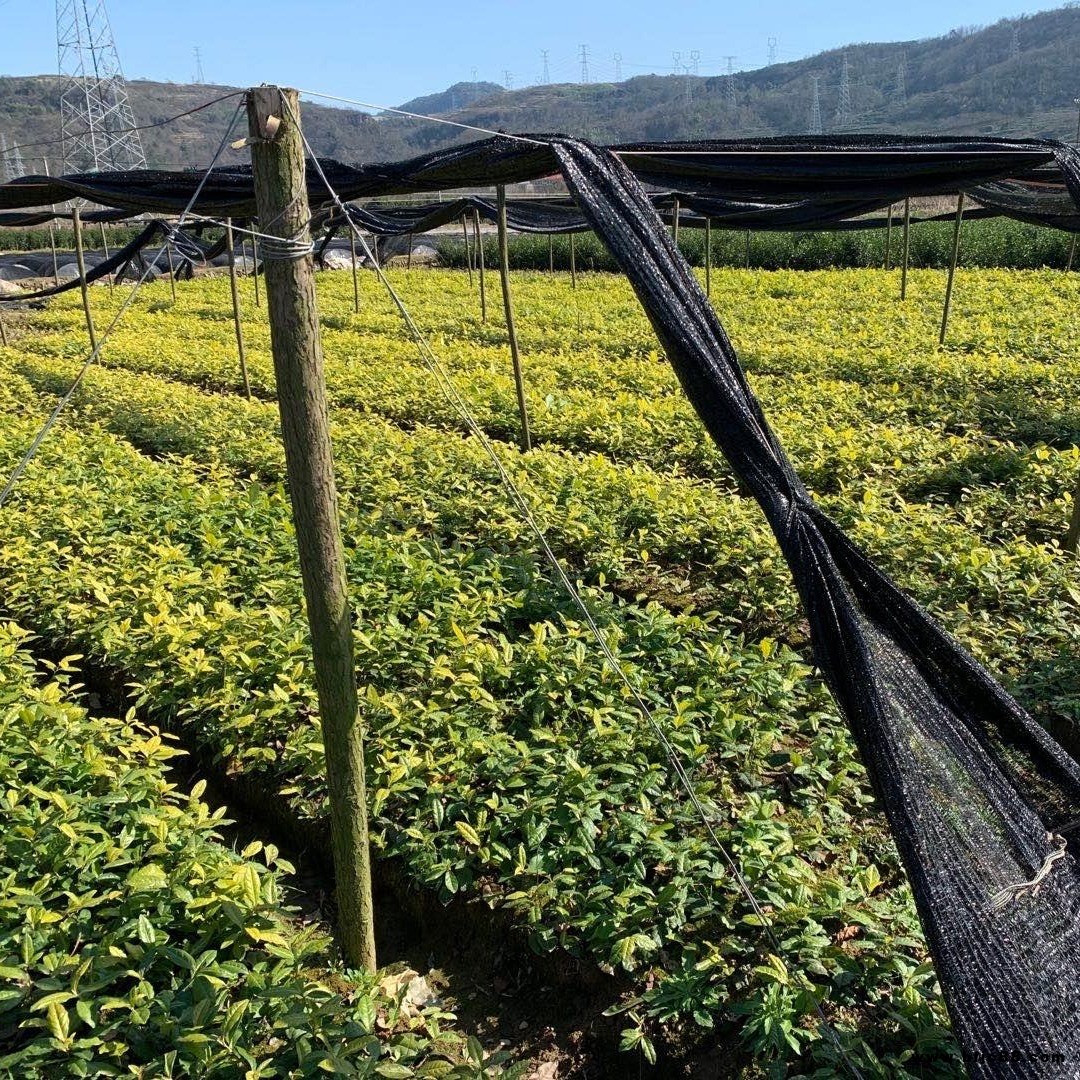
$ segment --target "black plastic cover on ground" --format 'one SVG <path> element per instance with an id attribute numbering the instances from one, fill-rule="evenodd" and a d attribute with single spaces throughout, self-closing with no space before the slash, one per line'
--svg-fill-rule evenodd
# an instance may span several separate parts
<path id="1" fill-rule="evenodd" d="M 554 145 L 570 190 L 632 284 L 686 392 L 712 437 L 762 507 L 781 546 L 809 619 L 814 655 L 855 737 L 904 861 L 967 1066 L 973 1078 L 1043 1079 L 1080 1077 L 1080 865 L 1064 837 L 1080 815 L 1080 767 L 958 643 L 896 585 L 813 503 L 761 411 L 716 314 L 635 177 L 611 154 L 579 142 L 559 141 Z M 999 892 L 1032 880 L 1046 864 L 1050 867 L 1039 887 L 1017 890 L 1003 906 L 993 902 Z"/>

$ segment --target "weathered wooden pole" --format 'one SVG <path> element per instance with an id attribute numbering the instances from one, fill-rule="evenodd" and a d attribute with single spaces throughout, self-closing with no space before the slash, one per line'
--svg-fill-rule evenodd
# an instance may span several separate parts
<path id="1" fill-rule="evenodd" d="M 904 204 L 904 215 L 902 253 L 901 301 L 906 300 L 910 247 L 910 197 L 905 197 Z"/>
<path id="2" fill-rule="evenodd" d="M 514 321 L 509 274 L 508 240 L 505 187 L 500 184 L 497 188 L 498 230 L 500 273 L 505 317 L 510 347 L 520 419 L 520 446 L 523 451 L 531 450 L 531 441 L 523 377 Z"/>
<path id="3" fill-rule="evenodd" d="M 461 223 L 463 232 L 465 259 L 470 289 L 473 284 L 473 253 L 471 249 L 466 215 L 464 213 L 461 218 Z"/>
<path id="4" fill-rule="evenodd" d="M 885 252 L 884 261 L 884 269 L 887 273 L 891 268 L 891 241 L 893 226 L 893 204 L 890 203 L 888 209 Z"/>
<path id="5" fill-rule="evenodd" d="M 250 400 L 252 396 L 246 362 L 246 353 L 242 327 L 242 322 L 238 291 L 233 238 L 232 221 L 231 217 L 226 217 L 226 232 L 227 254 L 235 332 L 238 348 L 239 361 L 242 380 L 246 396 Z"/>
<path id="6" fill-rule="evenodd" d="M 957 209 L 954 227 L 950 263 L 947 280 L 942 319 L 939 334 L 939 345 L 944 345 L 946 337 L 948 321 L 950 312 L 955 273 L 957 265 L 960 243 L 960 237 L 964 206 L 964 194 L 962 191 L 958 196 Z"/>
<path id="7" fill-rule="evenodd" d="M 406 266 L 406 271 L 411 270 L 412 258 L 412 252 L 414 237 L 411 231 L 408 235 L 408 246 Z"/>
<path id="8" fill-rule="evenodd" d="M 253 232 L 251 244 L 252 248 L 252 273 L 254 284 L 254 296 L 256 307 L 261 307 L 261 300 L 259 280 L 258 242 L 257 238 L 254 234 L 255 223 L 253 221 L 252 226 Z"/>
<path id="9" fill-rule="evenodd" d="M 6 347 L 8 344 L 8 339 L 6 329 L 2 315 L 0 315 L 0 344 Z"/>
<path id="10" fill-rule="evenodd" d="M 1078 236 L 1074 233 L 1072 237 L 1066 269 L 1066 273 L 1072 270 L 1077 247 Z"/>
<path id="11" fill-rule="evenodd" d="M 359 287 L 358 268 L 355 232 L 350 223 L 349 230 L 350 252 L 353 289 L 354 309 L 354 313 L 359 314 L 360 309 L 359 300 Z"/>
<path id="12" fill-rule="evenodd" d="M 711 275 L 712 253 L 712 225 L 711 218 L 707 217 L 705 228 L 705 270 L 706 290 L 707 296 L 711 297 Z"/>
<path id="13" fill-rule="evenodd" d="M 481 233 L 479 209 L 474 209 L 474 230 L 478 267 L 481 310 L 482 322 L 486 324 L 487 316 L 485 269 L 485 257 L 483 241 Z"/>
<path id="14" fill-rule="evenodd" d="M 576 253 L 575 233 L 571 232 L 569 235 L 570 239 L 570 265 L 572 286 L 575 290 L 577 286 Z"/>
<path id="15" fill-rule="evenodd" d="M 678 247 L 679 240 L 680 220 L 680 205 L 678 197 L 673 200 L 672 219 L 672 235 L 675 246 Z"/>
<path id="16" fill-rule="evenodd" d="M 96 350 L 97 344 L 95 328 L 89 300 L 84 251 L 82 223 L 79 209 L 76 205 L 72 212 L 72 218 L 81 291 L 91 350 Z"/>
<path id="17" fill-rule="evenodd" d="M 248 115 L 256 201 L 265 234 L 282 238 L 281 248 L 263 239 L 265 278 L 272 346 L 288 478 L 311 639 L 327 773 L 337 903 L 344 956 L 348 965 L 373 971 L 376 966 L 362 727 L 359 719 L 352 636 L 352 624 L 339 519 L 312 254 L 299 254 L 295 240 L 309 241 L 304 147 L 299 127 L 299 97 L 295 91 L 263 86 L 248 91 Z"/>

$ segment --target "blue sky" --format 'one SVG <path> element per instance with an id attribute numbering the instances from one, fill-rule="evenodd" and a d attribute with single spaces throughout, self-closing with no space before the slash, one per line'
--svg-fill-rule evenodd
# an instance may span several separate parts
<path id="1" fill-rule="evenodd" d="M 701 75 L 726 71 L 725 55 L 734 55 L 736 70 L 767 64 L 770 38 L 776 38 L 777 60 L 792 60 L 851 42 L 906 40 L 943 34 L 958 26 L 985 25 L 1026 12 L 1007 0 L 910 0 L 906 3 L 868 3 L 864 0 L 806 5 L 783 0 L 759 0 L 727 14 L 722 3 L 677 0 L 664 4 L 634 0 L 569 3 L 565 0 L 437 3 L 427 0 L 374 4 L 345 0 L 109 0 L 108 7 L 127 77 L 190 82 L 195 72 L 194 47 L 200 47 L 206 81 L 241 85 L 276 82 L 392 105 L 473 77 L 505 84 L 508 71 L 516 88 L 540 81 L 543 49 L 548 51 L 551 82 L 580 79 L 580 45 L 587 44 L 591 78 L 596 81 L 614 78 L 616 53 L 620 53 L 623 78 L 652 71 L 671 73 L 677 51 L 680 65 L 690 65 L 695 51 Z M 55 21 L 53 0 L 0 0 L 0 74 L 38 74 L 56 71 Z M 279 22 L 296 12 L 303 17 L 286 28 Z M 1026 9 L 1027 13 L 1059 6 L 1051 3 Z"/>

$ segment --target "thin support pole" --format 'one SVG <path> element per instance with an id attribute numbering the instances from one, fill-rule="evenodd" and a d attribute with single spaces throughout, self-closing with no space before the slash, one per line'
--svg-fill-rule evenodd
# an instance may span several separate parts
<path id="1" fill-rule="evenodd" d="M 498 232 L 500 271 L 504 309 L 512 361 L 520 420 L 520 446 L 523 451 L 529 451 L 531 447 L 531 439 L 521 362 L 514 321 L 509 273 L 508 239 L 505 186 L 497 185 Z"/>
<path id="2" fill-rule="evenodd" d="M 463 214 L 461 218 L 461 222 L 463 233 L 465 259 L 470 289 L 473 284 L 473 252 L 471 248 L 468 228 L 466 216 Z"/>
<path id="3" fill-rule="evenodd" d="M 233 311 L 235 332 L 237 343 L 240 368 L 245 394 L 250 401 L 252 397 L 246 362 L 246 352 L 243 334 L 235 260 L 232 223 L 232 217 L 226 217 L 226 234 L 228 264 Z"/>
<path id="4" fill-rule="evenodd" d="M 175 305 L 177 301 L 175 270 L 175 266 L 171 240 L 166 239 L 166 246 L 170 287 L 172 303 Z"/>
<path id="5" fill-rule="evenodd" d="M 311 252 L 294 258 L 266 259 L 265 278 L 271 337 L 287 471 L 311 641 L 328 785 L 330 828 L 343 956 L 348 966 L 375 971 L 376 961 L 362 724 L 359 717 L 350 608 L 341 535 L 312 257 Z M 299 97 L 297 91 L 263 86 L 248 91 L 249 132 L 258 217 L 265 232 L 290 241 L 310 239 L 304 150 L 299 123 Z"/>
<path id="6" fill-rule="evenodd" d="M 97 341 L 93 318 L 90 306 L 86 273 L 82 222 L 79 209 L 75 207 L 72 213 L 72 218 L 81 291 L 90 344 L 92 351 L 97 349 Z"/>
<path id="7" fill-rule="evenodd" d="M 0 344 L 6 347 L 8 344 L 8 339 L 5 325 L 2 316 L 0 316 Z"/>
<path id="8" fill-rule="evenodd" d="M 904 214 L 902 252 L 901 301 L 906 300 L 910 251 L 910 227 L 911 223 L 910 206 L 910 197 L 905 197 L 904 204 Z"/>
<path id="9" fill-rule="evenodd" d="M 1080 544 L 1080 476 L 1078 476 L 1073 497 L 1073 506 L 1069 526 L 1063 542 L 1064 550 L 1075 555 Z"/>
<path id="10" fill-rule="evenodd" d="M 259 266 L 258 239 L 253 234 L 252 239 L 252 273 L 254 284 L 254 297 L 256 307 L 261 307 L 261 300 L 259 278 Z"/>
<path id="11" fill-rule="evenodd" d="M 486 284 L 485 279 L 485 255 L 483 241 L 481 233 L 479 209 L 474 209 L 474 231 L 478 264 L 480 298 L 482 323 L 486 323 L 487 319 Z"/>
<path id="12" fill-rule="evenodd" d="M 672 235 L 675 246 L 678 247 L 679 240 L 680 220 L 680 206 L 679 199 L 676 197 L 673 202 L 672 219 Z"/>
<path id="13" fill-rule="evenodd" d="M 962 191 L 958 196 L 957 209 L 954 227 L 951 257 L 947 280 L 941 325 L 939 335 L 939 345 L 944 345 L 946 337 L 954 283 L 954 278 L 957 265 L 960 245 L 960 239 L 965 197 Z"/>
<path id="14" fill-rule="evenodd" d="M 359 285 L 355 230 L 350 226 L 349 228 L 350 252 L 353 289 L 354 313 L 358 315 L 360 310 L 359 297 Z"/>
<path id="15" fill-rule="evenodd" d="M 1072 270 L 1077 249 L 1078 236 L 1074 233 L 1072 237 L 1066 269 L 1066 273 Z"/>
<path id="16" fill-rule="evenodd" d="M 548 238 L 549 256 L 549 273 L 554 274 L 554 248 L 553 235 L 549 234 Z"/>
<path id="17" fill-rule="evenodd" d="M 576 251 L 575 234 L 570 232 L 570 265 L 572 286 L 575 290 L 577 286 Z"/>
<path id="18" fill-rule="evenodd" d="M 712 223 L 711 218 L 707 217 L 705 227 L 705 269 L 706 291 L 707 296 L 711 297 L 711 277 L 712 255 Z"/>
<path id="19" fill-rule="evenodd" d="M 408 233 L 408 248 L 406 266 L 406 270 L 411 270 L 412 261 L 413 233 Z"/>
<path id="20" fill-rule="evenodd" d="M 110 258 L 110 249 L 106 237 L 106 233 L 104 223 L 99 223 L 100 232 L 105 258 L 106 260 Z M 114 287 L 114 281 L 111 275 L 107 280 L 109 291 L 112 292 Z"/>
<path id="21" fill-rule="evenodd" d="M 886 236 L 885 254 L 884 259 L 884 269 L 887 273 L 891 268 L 891 245 L 893 226 L 893 204 L 890 203 L 888 209 Z"/>
<path id="22" fill-rule="evenodd" d="M 749 228 L 745 233 L 745 244 L 744 267 L 748 269 L 750 265 L 751 241 L 751 234 Z"/>

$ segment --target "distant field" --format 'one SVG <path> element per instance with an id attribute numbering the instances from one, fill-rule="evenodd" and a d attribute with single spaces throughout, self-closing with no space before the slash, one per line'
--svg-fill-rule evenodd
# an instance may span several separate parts
<path id="1" fill-rule="evenodd" d="M 508 914 L 518 948 L 573 957 L 623 1009 L 624 1046 L 689 1062 L 718 1043 L 743 1076 L 763 1075 L 772 1062 L 823 1077 L 837 1074 L 836 1055 L 812 1008 L 817 1001 L 867 1076 L 963 1076 L 909 891 L 850 737 L 814 667 L 788 573 L 764 521 L 694 417 L 627 283 L 610 274 L 515 273 L 515 301 L 535 450 L 518 452 L 516 399 L 494 275 L 486 325 L 464 272 L 391 272 L 391 278 L 525 493 L 620 659 L 689 763 L 697 793 L 777 928 L 783 953 L 774 957 L 727 870 L 671 779 L 662 749 L 609 671 L 499 488 L 493 469 L 437 388 L 375 279 L 364 274 L 358 316 L 348 273 L 321 274 L 319 292 L 352 596 L 376 843 L 416 885 Z M 243 281 L 252 403 L 241 397 L 227 280 L 182 284 L 174 307 L 166 283 L 146 287 L 0 517 L 3 612 L 62 648 L 127 677 L 148 719 L 174 725 L 234 772 L 252 776 L 300 823 L 324 815 L 322 751 L 279 441 L 266 320 Z M 946 349 L 936 348 L 944 274 L 914 269 L 904 305 L 897 272 L 714 270 L 712 295 L 765 409 L 809 487 L 829 512 L 1073 749 L 1080 745 L 1080 567 L 1059 549 L 1080 467 L 1080 275 L 1051 271 L 961 270 Z M 32 316 L 0 358 L 0 465 L 9 471 L 87 351 L 81 310 L 71 294 Z M 96 288 L 92 297 L 102 325 L 125 295 Z"/>

